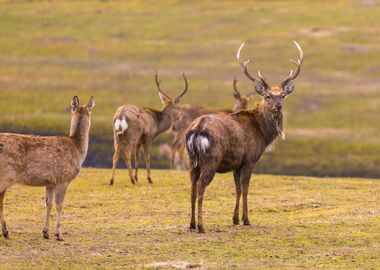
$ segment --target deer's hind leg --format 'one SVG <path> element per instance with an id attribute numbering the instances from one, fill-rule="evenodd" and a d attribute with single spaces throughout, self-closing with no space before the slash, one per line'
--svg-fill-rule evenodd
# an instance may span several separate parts
<path id="1" fill-rule="evenodd" d="M 197 193 L 197 182 L 200 174 L 199 173 L 199 168 L 193 168 L 190 173 L 191 180 L 192 184 L 191 189 L 191 214 L 190 229 L 196 229 L 195 210 L 196 205 Z"/>
<path id="2" fill-rule="evenodd" d="M 0 218 L 2 229 L 2 235 L 6 238 L 10 237 L 9 236 L 9 233 L 7 229 L 6 223 L 4 219 L 3 212 L 3 204 L 6 191 L 5 190 L 1 193 L 0 194 Z"/>
<path id="3" fill-rule="evenodd" d="M 114 181 L 114 177 L 117 164 L 118 160 L 119 160 L 120 150 L 121 147 L 120 142 L 116 141 L 117 140 L 115 136 L 114 149 L 113 160 L 112 173 L 109 185 L 113 185 Z"/>
<path id="4" fill-rule="evenodd" d="M 129 173 L 130 179 L 132 183 L 133 184 L 134 184 L 138 181 L 136 181 L 133 173 L 132 160 L 132 152 L 133 148 L 131 144 L 129 144 L 126 149 L 123 149 L 123 156 L 125 160 Z"/>
<path id="5" fill-rule="evenodd" d="M 215 175 L 215 170 L 209 169 L 207 169 L 202 171 L 198 180 L 196 184 L 197 191 L 198 205 L 198 223 L 197 225 L 199 234 L 200 233 L 205 233 L 205 232 L 203 224 L 203 220 L 202 215 L 203 217 L 202 209 L 203 201 L 203 197 L 205 190 L 205 189 L 211 182 Z"/>
<path id="6" fill-rule="evenodd" d="M 54 192 L 55 188 L 54 186 L 47 186 L 45 187 L 46 191 L 46 213 L 45 222 L 43 230 L 43 236 L 45 239 L 49 239 L 49 223 L 50 213 L 52 208 L 54 196 Z"/>

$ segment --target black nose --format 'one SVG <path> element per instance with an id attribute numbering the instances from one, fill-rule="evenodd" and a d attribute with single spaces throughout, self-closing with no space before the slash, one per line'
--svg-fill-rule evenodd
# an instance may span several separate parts
<path id="1" fill-rule="evenodd" d="M 276 105 L 276 109 L 279 110 L 281 110 L 282 106 L 282 104 L 278 103 Z"/>

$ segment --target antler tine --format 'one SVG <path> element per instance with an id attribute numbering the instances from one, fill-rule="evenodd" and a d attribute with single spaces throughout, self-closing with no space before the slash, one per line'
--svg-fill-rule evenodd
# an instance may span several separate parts
<path id="1" fill-rule="evenodd" d="M 258 70 L 258 74 L 261 81 L 263 85 L 268 86 L 268 84 L 261 74 L 260 70 Z"/>
<path id="2" fill-rule="evenodd" d="M 299 57 L 297 60 L 297 61 L 290 59 L 289 61 L 296 65 L 297 68 L 294 74 L 293 75 L 293 70 L 291 70 L 290 74 L 281 84 L 281 86 L 284 86 L 291 81 L 297 78 L 301 70 L 301 68 L 303 61 L 303 52 L 299 44 L 295 41 L 293 41 L 296 46 L 296 47 L 299 52 Z"/>
<path id="3" fill-rule="evenodd" d="M 182 74 L 185 84 L 185 88 L 182 93 L 175 98 L 175 100 L 177 100 L 183 97 L 187 91 L 188 89 L 189 82 L 186 77 L 185 73 Z"/>
<path id="4" fill-rule="evenodd" d="M 157 70 L 155 76 L 155 80 L 157 88 L 157 89 L 159 92 L 160 93 L 168 99 L 171 100 L 171 98 L 161 90 L 160 86 L 161 80 L 160 81 L 158 77 L 158 73 Z"/>
<path id="5" fill-rule="evenodd" d="M 238 81 L 235 75 L 234 77 L 233 84 L 233 88 L 237 95 L 241 96 L 241 95 L 237 88 L 237 83 Z"/>
<path id="6" fill-rule="evenodd" d="M 254 77 L 254 76 L 250 74 L 247 68 L 247 64 L 251 61 L 249 60 L 247 60 L 243 62 L 240 61 L 240 55 L 241 51 L 245 44 L 245 42 L 243 42 L 239 48 L 237 52 L 237 60 L 239 63 L 241 67 L 244 72 L 244 73 L 248 78 L 254 82 L 258 80 Z"/>

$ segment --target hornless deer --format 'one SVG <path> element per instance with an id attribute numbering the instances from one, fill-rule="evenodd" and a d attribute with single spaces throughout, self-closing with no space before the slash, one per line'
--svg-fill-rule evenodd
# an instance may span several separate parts
<path id="1" fill-rule="evenodd" d="M 7 133 L 0 133 L 0 216 L 2 227 L 2 233 L 4 237 L 8 237 L 8 232 L 3 213 L 3 202 L 6 190 L 14 184 L 21 184 L 33 186 L 45 186 L 46 190 L 46 215 L 45 224 L 43 230 L 43 237 L 49 239 L 49 217 L 52 207 L 54 196 L 57 210 L 56 219 L 56 239 L 62 241 L 61 224 L 61 216 L 64 197 L 67 189 L 72 180 L 76 178 L 86 157 L 87 153 L 91 120 L 91 113 L 94 106 L 94 98 L 91 97 L 89 103 L 84 106 L 80 106 L 78 97 L 74 96 L 71 102 L 71 123 L 69 136 L 52 136 L 48 137 Z"/>
<path id="2" fill-rule="evenodd" d="M 191 164 L 191 171 L 190 175 L 192 183 L 191 196 L 191 204 L 192 208 L 190 228 L 195 230 L 195 204 L 198 197 L 198 221 L 197 225 L 199 233 L 204 233 L 204 229 L 202 217 L 202 202 L 205 189 L 214 178 L 215 173 L 222 173 L 233 171 L 236 190 L 236 204 L 233 217 L 233 224 L 239 224 L 239 205 L 241 194 L 243 192 L 243 212 L 242 219 L 245 225 L 250 225 L 248 217 L 248 205 L 247 201 L 248 189 L 253 168 L 263 153 L 266 147 L 279 135 L 284 139 L 283 115 L 282 110 L 284 100 L 294 89 L 294 81 L 300 72 L 303 59 L 303 53 L 298 43 L 294 42 L 300 55 L 297 61 L 290 60 L 298 66 L 296 72 L 291 71 L 289 76 L 283 81 L 279 87 L 270 87 L 266 80 L 262 77 L 260 71 L 258 72 L 259 78 L 255 77 L 248 72 L 247 65 L 249 61 L 240 62 L 240 52 L 244 43 L 240 47 L 237 53 L 237 58 L 246 76 L 255 83 L 256 92 L 263 97 L 257 107 L 251 110 L 243 110 L 227 115 L 220 115 L 216 114 L 199 117 L 191 124 L 186 134 L 186 144 Z"/>
<path id="3" fill-rule="evenodd" d="M 170 162 L 171 160 L 171 169 L 175 169 L 175 157 L 177 156 L 179 161 L 180 167 L 183 167 L 187 169 L 187 159 L 185 156 L 185 137 L 184 135 L 187 128 L 191 123 L 192 121 L 200 116 L 208 114 L 226 114 L 238 111 L 242 109 L 247 109 L 248 105 L 252 98 L 254 94 L 253 92 L 246 95 L 242 95 L 237 88 L 237 80 L 234 76 L 233 85 L 233 95 L 235 99 L 235 103 L 232 110 L 228 109 L 215 110 L 203 107 L 197 107 L 186 104 L 178 107 L 180 111 L 177 118 L 174 122 L 172 127 L 172 131 L 174 134 L 174 138 L 172 142 L 171 147 L 172 148 Z"/>
<path id="4" fill-rule="evenodd" d="M 148 108 L 140 108 L 134 105 L 125 105 L 118 108 L 113 119 L 114 143 L 114 149 L 112 175 L 110 181 L 111 186 L 114 182 L 114 176 L 117 163 L 121 151 L 126 162 L 132 184 L 138 183 L 138 167 L 140 156 L 140 147 L 143 146 L 148 182 L 153 184 L 150 169 L 150 149 L 154 138 L 171 127 L 174 116 L 177 113 L 175 109 L 176 106 L 187 91 L 188 87 L 188 80 L 183 72 L 183 77 L 185 84 L 185 88 L 180 95 L 172 99 L 160 89 L 160 81 L 156 73 L 155 80 L 159 95 L 163 104 L 163 108 L 159 111 Z M 135 153 L 135 172 L 133 175 L 131 157 Z"/>

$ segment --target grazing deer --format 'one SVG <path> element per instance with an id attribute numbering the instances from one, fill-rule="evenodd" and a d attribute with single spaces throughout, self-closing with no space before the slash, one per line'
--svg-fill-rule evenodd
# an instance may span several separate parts
<path id="1" fill-rule="evenodd" d="M 67 189 L 71 181 L 75 179 L 79 172 L 87 154 L 91 121 L 91 113 L 94 106 L 94 98 L 91 97 L 88 104 L 84 106 L 80 106 L 78 97 L 74 96 L 71 102 L 71 123 L 69 136 L 52 136 L 48 137 L 7 133 L 0 133 L 0 216 L 2 227 L 2 233 L 4 237 L 8 237 L 8 232 L 3 213 L 3 202 L 6 190 L 14 184 L 21 184 L 33 186 L 45 186 L 46 190 L 46 215 L 45 224 L 43 230 L 43 237 L 49 239 L 49 217 L 52 207 L 54 196 L 57 210 L 56 219 L 56 239 L 62 241 L 61 224 L 61 216 L 64 197 Z"/>
<path id="2" fill-rule="evenodd" d="M 174 138 L 171 145 L 172 150 L 170 159 L 171 169 L 175 169 L 175 161 L 176 155 L 178 158 L 179 167 L 187 169 L 187 159 L 185 155 L 185 140 L 184 135 L 187 128 L 193 120 L 202 115 L 209 114 L 226 114 L 238 111 L 242 109 L 247 109 L 248 105 L 252 98 L 254 94 L 253 92 L 246 95 L 242 95 L 237 88 L 237 80 L 234 76 L 233 85 L 233 95 L 235 99 L 235 103 L 232 110 L 228 109 L 215 110 L 203 107 L 197 107 L 186 104 L 178 107 L 180 111 L 177 118 L 174 122 L 172 127 L 172 131 L 174 134 Z"/>
<path id="3" fill-rule="evenodd" d="M 132 185 L 138 182 L 138 167 L 140 156 L 140 147 L 143 146 L 148 182 L 153 184 L 150 169 L 150 149 L 154 138 L 171 127 L 174 116 L 177 113 L 175 109 L 176 106 L 187 91 L 189 82 L 183 72 L 183 77 L 185 84 L 185 88 L 180 95 L 172 99 L 160 89 L 160 81 L 157 74 L 155 76 L 155 81 L 160 98 L 163 104 L 163 108 L 159 111 L 148 108 L 140 108 L 134 105 L 125 105 L 118 108 L 113 119 L 114 143 L 114 149 L 112 175 L 110 181 L 111 186 L 114 182 L 114 176 L 117 163 L 121 151 L 123 152 L 123 156 L 127 165 Z M 135 153 L 135 172 L 133 175 L 131 157 Z"/>
<path id="4" fill-rule="evenodd" d="M 237 53 L 237 58 L 246 76 L 255 83 L 255 88 L 258 94 L 262 96 L 262 100 L 257 107 L 251 110 L 243 110 L 227 115 L 220 115 L 216 114 L 199 117 L 191 124 L 186 133 L 186 144 L 191 164 L 191 179 L 192 183 L 191 196 L 191 205 L 192 209 L 190 227 L 195 230 L 195 204 L 198 197 L 198 221 L 197 225 L 199 233 L 204 233 L 202 214 L 202 205 L 205 189 L 214 178 L 215 173 L 222 173 L 233 171 L 236 190 L 236 204 L 233 217 L 233 224 L 239 224 L 239 205 L 241 194 L 243 192 L 243 212 L 242 219 L 245 225 L 250 225 L 248 217 L 248 205 L 247 201 L 248 189 L 253 168 L 255 164 L 259 159 L 268 145 L 279 135 L 284 139 L 283 115 L 282 111 L 284 100 L 294 89 L 294 81 L 300 73 L 304 53 L 298 43 L 294 42 L 300 54 L 298 61 L 290 60 L 298 66 L 296 72 L 291 71 L 289 76 L 283 81 L 279 87 L 271 87 L 258 71 L 259 79 L 248 72 L 247 65 L 249 61 L 240 62 L 240 52 L 244 43 L 240 47 Z"/>

